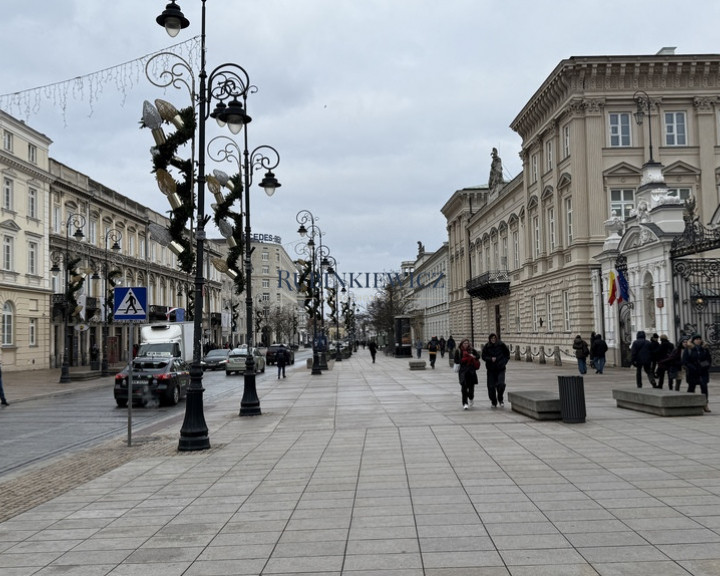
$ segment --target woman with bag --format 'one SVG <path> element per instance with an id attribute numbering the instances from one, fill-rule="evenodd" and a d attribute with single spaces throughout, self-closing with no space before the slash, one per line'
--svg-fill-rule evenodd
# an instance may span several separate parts
<path id="1" fill-rule="evenodd" d="M 478 383 L 477 372 L 480 366 L 478 351 L 472 348 L 468 339 L 463 339 L 454 356 L 454 368 L 457 373 L 461 389 L 463 410 L 467 410 L 474 402 L 474 386 Z"/>

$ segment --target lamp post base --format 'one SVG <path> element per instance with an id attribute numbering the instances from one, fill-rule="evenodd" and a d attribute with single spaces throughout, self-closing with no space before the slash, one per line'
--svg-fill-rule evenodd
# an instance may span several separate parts
<path id="1" fill-rule="evenodd" d="M 256 384 L 256 376 L 254 371 L 250 372 L 246 369 L 244 376 L 244 389 L 239 416 L 254 416 L 261 415 L 260 401 L 257 395 Z"/>
<path id="2" fill-rule="evenodd" d="M 204 418 L 203 407 L 202 369 L 199 369 L 199 380 L 196 367 L 191 368 L 191 385 L 187 392 L 185 418 L 181 430 L 178 451 L 193 451 L 209 449 L 210 445 L 207 426 Z"/>
<path id="3" fill-rule="evenodd" d="M 61 368 L 61 374 L 59 382 L 62 383 L 70 383 L 71 381 L 69 370 L 69 365 L 68 365 L 64 363 L 63 364 Z"/>

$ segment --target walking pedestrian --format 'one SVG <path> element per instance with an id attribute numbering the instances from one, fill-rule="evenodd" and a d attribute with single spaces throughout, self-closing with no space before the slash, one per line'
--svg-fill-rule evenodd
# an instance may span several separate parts
<path id="1" fill-rule="evenodd" d="M 573 347 L 578 364 L 579 374 L 586 374 L 587 370 L 587 359 L 590 353 L 588 343 L 578 334 L 573 341 Z"/>
<path id="2" fill-rule="evenodd" d="M 656 372 L 657 368 L 657 363 L 660 358 L 660 347 L 659 336 L 657 333 L 653 333 L 650 340 L 651 364 L 651 370 L 655 378 L 657 378 Z"/>
<path id="3" fill-rule="evenodd" d="M 435 367 L 436 358 L 439 346 L 437 338 L 433 337 L 428 344 L 428 351 L 431 368 L 434 369 Z"/>
<path id="4" fill-rule="evenodd" d="M 704 407 L 704 412 L 711 412 L 709 405 L 708 382 L 709 384 L 709 369 L 711 365 L 711 355 L 708 349 L 703 346 L 702 338 L 700 334 L 693 334 L 692 339 L 692 346 L 687 347 L 683 354 L 682 363 L 685 368 L 688 385 L 688 393 L 694 393 L 698 384 L 706 399 L 706 403 Z"/>
<path id="5" fill-rule="evenodd" d="M 685 337 L 677 344 L 666 358 L 662 359 L 658 362 L 658 387 L 662 389 L 664 373 L 667 373 L 668 379 L 668 389 L 673 391 L 673 380 L 675 384 L 675 391 L 679 391 L 681 383 L 680 371 L 682 368 L 682 356 L 689 339 Z"/>
<path id="6" fill-rule="evenodd" d="M 486 366 L 488 395 L 493 408 L 498 405 L 504 407 L 504 401 L 506 366 L 510 358 L 510 352 L 507 346 L 499 339 L 495 333 L 490 333 L 487 341 L 482 350 L 482 358 Z"/>
<path id="7" fill-rule="evenodd" d="M 418 337 L 415 342 L 416 354 L 418 359 L 421 358 L 422 348 L 423 350 L 423 343 L 422 339 Z"/>
<path id="8" fill-rule="evenodd" d="M 454 358 L 454 354 L 456 349 L 456 343 L 452 336 L 453 335 L 450 335 L 446 343 L 446 347 L 449 355 Z"/>
<path id="9" fill-rule="evenodd" d="M 446 341 L 443 336 L 441 336 L 439 342 L 439 346 L 441 357 L 442 358 L 444 358 L 444 356 L 446 349 Z"/>
<path id="10" fill-rule="evenodd" d="M 372 359 L 372 363 L 375 363 L 377 350 L 377 345 L 374 341 L 370 341 L 368 345 L 368 348 L 370 352 Z"/>
<path id="11" fill-rule="evenodd" d="M 647 375 L 650 383 L 653 388 L 658 387 L 651 369 L 652 360 L 650 343 L 646 338 L 646 333 L 642 330 L 637 332 L 636 339 L 631 346 L 631 359 L 632 365 L 636 367 L 636 384 L 638 388 L 642 388 L 642 372 L 644 371 Z"/>
<path id="12" fill-rule="evenodd" d="M 461 392 L 463 409 L 466 410 L 474 404 L 474 392 L 475 386 L 478 382 L 477 375 L 477 371 L 480 367 L 479 356 L 478 352 L 472 348 L 468 339 L 463 339 L 460 344 L 454 355 L 454 362 L 458 367 L 458 377 L 461 388 Z"/>
<path id="13" fill-rule="evenodd" d="M 603 374 L 604 368 L 606 361 L 606 354 L 608 347 L 601 334 L 596 334 L 595 337 L 590 346 L 590 354 L 594 360 L 595 374 Z"/>
<path id="14" fill-rule="evenodd" d="M 278 348 L 276 352 L 275 358 L 277 366 L 278 374 L 278 379 L 286 377 L 285 372 L 286 365 L 288 360 L 288 354 L 286 350 L 284 345 Z"/>
<path id="15" fill-rule="evenodd" d="M 663 387 L 665 374 L 668 368 L 666 361 L 676 348 L 668 339 L 667 334 L 662 334 L 660 337 L 654 374 L 657 381 L 657 388 L 662 389 Z M 672 380 L 674 377 L 669 377 L 669 389 L 672 390 Z"/>

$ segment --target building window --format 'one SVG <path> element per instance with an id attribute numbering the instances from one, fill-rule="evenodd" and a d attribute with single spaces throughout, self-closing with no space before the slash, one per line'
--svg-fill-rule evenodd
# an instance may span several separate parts
<path id="1" fill-rule="evenodd" d="M 262 254 L 262 261 L 269 261 L 269 253 L 266 251 L 265 250 Z"/>
<path id="2" fill-rule="evenodd" d="M 97 245 L 97 235 L 98 223 L 96 219 L 91 219 L 88 226 L 88 242 L 92 245 Z"/>
<path id="3" fill-rule="evenodd" d="M 691 196 L 691 188 L 668 188 L 668 196 L 679 198 L 682 200 L 688 200 Z"/>
<path id="4" fill-rule="evenodd" d="M 490 251 L 489 247 L 485 249 L 485 270 L 489 272 L 492 268 L 491 267 L 491 260 Z"/>
<path id="5" fill-rule="evenodd" d="M 3 236 L 3 248 L 2 269 L 8 271 L 12 271 L 13 267 L 14 239 L 9 236 Z"/>
<path id="6" fill-rule="evenodd" d="M 33 164 L 37 164 L 37 147 L 33 144 L 29 143 L 28 146 L 28 161 Z"/>
<path id="7" fill-rule="evenodd" d="M 38 250 L 38 246 L 37 242 L 32 241 L 28 243 L 28 274 L 33 275 L 37 275 L 37 266 Z"/>
<path id="8" fill-rule="evenodd" d="M 534 153 L 531 157 L 530 168 L 531 183 L 536 183 L 538 179 L 538 155 Z"/>
<path id="9" fill-rule="evenodd" d="M 137 256 L 135 249 L 135 236 L 131 233 L 128 239 L 128 248 L 129 256 L 136 258 Z M 174 259 L 173 257 L 173 261 L 174 263 Z"/>
<path id="10" fill-rule="evenodd" d="M 556 232 L 555 219 L 554 208 L 550 207 L 547 212 L 548 224 L 548 232 L 549 248 L 552 252 L 556 247 Z"/>
<path id="11" fill-rule="evenodd" d="M 4 178 L 2 206 L 4 210 L 13 211 L 13 203 L 14 181 L 9 178 Z"/>
<path id="12" fill-rule="evenodd" d="M 263 265 L 261 270 L 263 275 L 267 275 L 270 273 L 270 269 L 269 266 L 265 265 Z"/>
<path id="13" fill-rule="evenodd" d="M 533 255 L 535 258 L 539 257 L 541 248 L 540 247 L 540 230 L 539 217 L 536 215 L 532 217 L 533 250 Z"/>
<path id="14" fill-rule="evenodd" d="M 572 198 L 566 198 L 565 201 L 566 228 L 567 247 L 571 245 L 573 241 L 573 219 Z"/>
<path id="15" fill-rule="evenodd" d="M 38 212 L 37 208 L 38 204 L 38 191 L 33 188 L 28 188 L 28 208 L 27 206 L 28 213 L 28 217 L 34 219 L 38 219 Z"/>
<path id="16" fill-rule="evenodd" d="M 609 122 L 610 144 L 611 147 L 627 147 L 631 146 L 630 115 L 629 113 L 609 113 Z"/>
<path id="17" fill-rule="evenodd" d="M 14 342 L 14 336 L 13 332 L 14 328 L 14 312 L 12 304 L 6 301 L 3 307 L 2 330 L 2 345 L 12 345 Z"/>
<path id="18" fill-rule="evenodd" d="M 513 269 L 518 269 L 520 261 L 520 254 L 519 232 L 514 230 L 513 235 Z"/>
<path id="19" fill-rule="evenodd" d="M 61 230 L 61 210 L 59 205 L 53 205 L 53 217 L 52 221 L 53 231 L 55 234 L 59 234 Z"/>
<path id="20" fill-rule="evenodd" d="M 538 314 L 536 297 L 532 295 L 531 299 L 532 315 L 532 331 L 537 333 L 538 329 Z"/>
<path id="21" fill-rule="evenodd" d="M 140 238 L 139 245 L 139 257 L 142 258 L 146 258 L 145 247 L 145 238 Z"/>
<path id="22" fill-rule="evenodd" d="M 12 152 L 13 150 L 13 134 L 5 129 L 3 135 L 3 147 L 5 151 Z"/>
<path id="23" fill-rule="evenodd" d="M 686 117 L 685 112 L 667 112 L 664 114 L 665 124 L 665 146 L 686 146 L 687 144 Z"/>
<path id="24" fill-rule="evenodd" d="M 623 219 L 629 218 L 631 212 L 634 208 L 634 189 L 611 189 L 611 204 L 610 208 L 611 212 L 610 216 L 617 216 Z"/>
<path id="25" fill-rule="evenodd" d="M 553 141 L 548 141 L 545 146 L 546 158 L 546 170 L 548 171 L 552 170 L 553 166 Z"/>
<path id="26" fill-rule="evenodd" d="M 521 332 L 521 323 L 520 302 L 516 300 L 515 307 L 515 322 L 516 332 L 519 333 Z"/>
<path id="27" fill-rule="evenodd" d="M 563 127 L 562 132 L 562 141 L 563 159 L 570 157 L 570 125 L 568 124 Z"/>
<path id="28" fill-rule="evenodd" d="M 266 278 L 264 279 L 262 279 L 262 288 L 269 289 L 270 287 L 270 280 Z"/>
<path id="29" fill-rule="evenodd" d="M 28 342 L 29 346 L 37 346 L 37 319 L 31 318 L 28 325 Z"/>
<path id="30" fill-rule="evenodd" d="M 569 291 L 566 290 L 562 292 L 563 311 L 564 327 L 564 331 L 568 332 L 571 330 L 570 317 L 570 296 Z"/>
<path id="31" fill-rule="evenodd" d="M 508 269 L 508 239 L 506 235 L 502 239 L 502 252 L 501 269 L 506 270 Z"/>
<path id="32" fill-rule="evenodd" d="M 551 300 L 551 295 L 547 293 L 546 298 L 546 328 L 548 332 L 553 332 L 553 320 Z"/>

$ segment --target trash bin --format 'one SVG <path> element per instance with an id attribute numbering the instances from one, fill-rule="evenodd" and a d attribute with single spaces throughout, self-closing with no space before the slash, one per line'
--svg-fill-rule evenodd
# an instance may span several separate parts
<path id="1" fill-rule="evenodd" d="M 582 376 L 558 376 L 558 381 L 561 417 L 564 423 L 584 423 L 586 419 L 586 411 L 583 380 Z"/>

